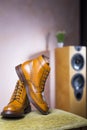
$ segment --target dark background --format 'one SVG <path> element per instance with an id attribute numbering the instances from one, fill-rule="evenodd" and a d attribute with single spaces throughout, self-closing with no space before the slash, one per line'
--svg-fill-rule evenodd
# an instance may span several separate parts
<path id="1" fill-rule="evenodd" d="M 84 46 L 87 46 L 87 0 L 80 0 L 80 44 Z"/>

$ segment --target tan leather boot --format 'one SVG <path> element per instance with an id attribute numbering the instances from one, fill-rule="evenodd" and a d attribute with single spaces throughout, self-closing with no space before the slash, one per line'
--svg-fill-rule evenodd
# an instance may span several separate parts
<path id="1" fill-rule="evenodd" d="M 10 118 L 14 117 L 12 118 L 17 117 L 21 117 L 25 115 L 23 114 L 29 113 L 31 110 L 30 102 L 29 102 L 27 97 L 26 90 L 22 82 L 19 80 L 19 82 L 18 80 L 14 91 L 11 97 L 10 101 L 7 106 L 4 107 L 2 113 L 0 114 L 4 117 L 8 117 L 6 118 L 10 117 L 8 118 L 12 117 Z"/>
<path id="2" fill-rule="evenodd" d="M 49 107 L 48 106 L 48 105 L 44 99 L 44 97 L 42 93 L 44 92 L 45 83 L 47 78 L 50 71 L 50 68 L 46 57 L 42 55 L 40 56 L 37 57 L 37 58 L 27 61 L 22 64 L 19 65 L 15 67 L 17 73 L 21 81 L 24 82 L 24 86 L 26 87 L 27 93 L 29 99 L 36 108 L 43 114 L 48 114 Z"/>

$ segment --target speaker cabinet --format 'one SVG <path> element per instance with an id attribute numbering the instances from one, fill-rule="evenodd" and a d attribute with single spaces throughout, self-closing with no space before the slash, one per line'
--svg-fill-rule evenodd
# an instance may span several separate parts
<path id="1" fill-rule="evenodd" d="M 64 110 L 78 115 L 82 116 L 86 118 L 87 116 L 87 112 L 86 114 L 87 108 L 86 89 L 86 47 L 80 46 L 68 46 L 66 47 L 60 48 L 56 48 L 55 51 L 55 73 L 56 81 L 55 102 L 56 108 Z"/>

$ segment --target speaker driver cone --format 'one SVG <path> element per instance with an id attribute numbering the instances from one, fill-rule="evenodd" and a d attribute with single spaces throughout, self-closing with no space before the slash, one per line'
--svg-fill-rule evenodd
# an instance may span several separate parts
<path id="1" fill-rule="evenodd" d="M 74 69 L 78 71 L 82 69 L 84 65 L 84 59 L 82 55 L 80 54 L 76 54 L 72 57 L 71 62 L 73 69 Z"/>
<path id="2" fill-rule="evenodd" d="M 83 75 L 79 74 L 75 74 L 72 79 L 72 85 L 74 89 L 74 93 L 77 100 L 80 100 L 82 97 L 84 84 L 84 79 Z"/>
<path id="3" fill-rule="evenodd" d="M 72 85 L 75 90 L 76 90 L 80 89 L 84 87 L 84 79 L 83 75 L 79 74 L 75 74 L 72 79 Z"/>

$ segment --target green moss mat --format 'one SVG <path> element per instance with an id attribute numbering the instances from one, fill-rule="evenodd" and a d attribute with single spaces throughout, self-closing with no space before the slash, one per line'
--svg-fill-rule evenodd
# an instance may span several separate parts
<path id="1" fill-rule="evenodd" d="M 15 120 L 9 119 L 10 120 L 6 119 L 2 119 L 0 115 L 0 130 L 64 130 L 74 128 L 78 128 L 80 127 L 87 126 L 87 121 L 86 119 L 79 116 L 77 116 L 73 114 L 67 112 L 61 111 L 63 110 L 53 109 L 55 110 L 50 110 L 50 114 L 46 115 L 42 115 L 37 111 L 35 111 L 31 112 L 24 117 L 25 118 L 17 119 L 13 119 Z"/>

